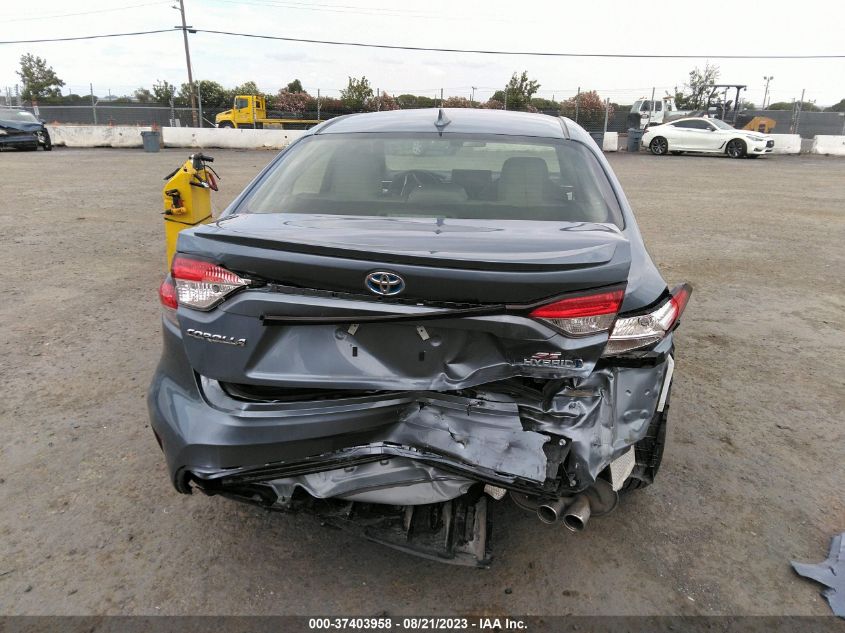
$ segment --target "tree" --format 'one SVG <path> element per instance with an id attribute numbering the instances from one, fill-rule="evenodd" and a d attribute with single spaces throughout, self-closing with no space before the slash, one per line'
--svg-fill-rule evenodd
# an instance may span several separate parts
<path id="1" fill-rule="evenodd" d="M 528 79 L 527 71 L 523 71 L 521 75 L 514 73 L 505 88 L 506 103 L 509 110 L 532 110 L 537 111 L 531 105 L 531 97 L 539 90 L 540 84 L 535 80 Z M 493 98 L 498 100 L 495 93 Z"/>
<path id="2" fill-rule="evenodd" d="M 681 92 L 676 92 L 675 98 L 676 104 L 679 109 L 701 109 L 706 107 L 709 94 L 712 86 L 719 78 L 720 71 L 718 66 L 706 63 L 703 70 L 696 67 L 689 73 L 689 81 L 685 86 L 685 90 Z"/>
<path id="3" fill-rule="evenodd" d="M 591 90 L 582 92 L 578 95 L 564 101 L 560 104 L 560 115 L 575 119 L 577 106 L 577 121 L 583 125 L 592 126 L 603 125 L 605 114 L 605 103 L 595 90 Z M 609 105 L 607 116 L 609 118 L 613 116 L 613 107 Z"/>
<path id="4" fill-rule="evenodd" d="M 312 105 L 316 110 L 316 103 L 312 97 L 306 92 L 302 91 L 294 92 L 286 88 L 279 91 L 275 99 L 275 105 L 276 109 L 286 112 L 300 114 L 310 109 Z"/>
<path id="5" fill-rule="evenodd" d="M 294 79 L 293 81 L 287 84 L 285 90 L 290 93 L 301 93 L 305 92 L 299 79 Z"/>
<path id="6" fill-rule="evenodd" d="M 385 92 L 381 92 L 380 95 L 367 99 L 364 107 L 369 111 L 375 111 L 398 110 L 399 106 L 397 100 L 393 97 Z"/>
<path id="7" fill-rule="evenodd" d="M 536 110 L 541 111 L 554 111 L 559 110 L 560 104 L 553 100 L 537 97 L 532 98 L 530 103 Z"/>
<path id="8" fill-rule="evenodd" d="M 134 91 L 133 96 L 136 101 L 142 103 L 149 103 L 154 100 L 154 96 L 152 92 L 148 89 L 141 87 Z"/>
<path id="9" fill-rule="evenodd" d="M 785 110 L 792 111 L 799 103 L 802 111 L 811 111 L 815 112 L 821 110 L 812 102 L 804 101 L 806 102 L 776 102 L 769 105 L 767 109 L 772 110 Z"/>
<path id="10" fill-rule="evenodd" d="M 169 105 L 176 93 L 175 86 L 165 80 L 160 82 L 157 81 L 153 86 L 153 94 L 155 101 L 162 104 Z"/>
<path id="11" fill-rule="evenodd" d="M 199 90 L 195 90 L 201 100 L 203 108 L 210 108 L 231 107 L 231 102 L 228 92 L 222 85 L 217 82 L 209 80 L 201 80 L 197 82 Z M 190 93 L 188 83 L 183 83 L 180 88 L 179 95 L 180 102 L 190 103 Z"/>
<path id="12" fill-rule="evenodd" d="M 374 94 L 369 82 L 364 75 L 359 79 L 349 77 L 347 87 L 340 92 L 341 101 L 348 107 L 356 112 L 363 111 L 367 102 Z"/>
<path id="13" fill-rule="evenodd" d="M 468 98 L 459 96 L 452 96 L 445 99 L 442 104 L 443 107 L 452 108 L 476 108 L 480 107 L 480 103 L 473 101 L 472 103 Z"/>
<path id="14" fill-rule="evenodd" d="M 484 109 L 504 109 L 504 103 L 494 98 L 492 98 L 485 102 L 479 106 Z"/>
<path id="15" fill-rule="evenodd" d="M 845 112 L 845 99 L 839 100 L 841 101 L 828 108 L 828 111 L 839 112 Z"/>
<path id="16" fill-rule="evenodd" d="M 20 58 L 20 69 L 17 73 L 23 84 L 22 98 L 26 101 L 36 100 L 40 98 L 61 97 L 61 89 L 65 84 L 47 64 L 46 60 L 28 53 Z"/>

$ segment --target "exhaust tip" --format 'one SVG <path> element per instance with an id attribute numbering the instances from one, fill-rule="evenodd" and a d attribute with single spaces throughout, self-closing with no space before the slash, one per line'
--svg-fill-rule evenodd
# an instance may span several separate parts
<path id="1" fill-rule="evenodd" d="M 574 532 L 579 532 L 584 530 L 591 514 L 591 508 L 589 499 L 583 494 L 577 497 L 567 509 L 563 517 L 564 525 L 570 530 Z"/>
<path id="2" fill-rule="evenodd" d="M 579 517 L 574 515 L 566 515 L 563 519 L 564 525 L 570 530 L 574 532 L 579 532 L 584 530 L 586 526 L 585 522 Z"/>
<path id="3" fill-rule="evenodd" d="M 553 524 L 557 522 L 559 517 L 556 511 L 552 507 L 547 505 L 543 505 L 538 507 L 537 512 L 538 518 L 544 523 L 549 524 Z"/>

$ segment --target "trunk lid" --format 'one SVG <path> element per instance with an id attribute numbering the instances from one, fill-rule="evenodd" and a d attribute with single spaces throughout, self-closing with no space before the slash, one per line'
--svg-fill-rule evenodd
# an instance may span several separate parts
<path id="1" fill-rule="evenodd" d="M 239 292 L 208 313 L 179 307 L 180 323 L 189 360 L 197 373 L 225 382 L 291 388 L 409 390 L 456 390 L 519 375 L 548 378 L 589 375 L 604 348 L 607 333 L 572 339 L 527 316 L 528 306 L 571 292 L 625 284 L 630 266 L 630 244 L 614 225 L 556 222 L 256 214 L 240 216 L 181 233 L 178 252 L 208 259 L 244 277 L 266 284 Z M 396 297 L 377 297 L 364 285 L 368 273 L 386 270 L 403 278 L 405 290 Z M 242 345 L 219 344 L 222 340 L 246 340 Z"/>

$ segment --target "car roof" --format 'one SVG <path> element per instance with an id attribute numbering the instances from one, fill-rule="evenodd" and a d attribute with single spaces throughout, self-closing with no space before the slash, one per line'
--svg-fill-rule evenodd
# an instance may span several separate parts
<path id="1" fill-rule="evenodd" d="M 448 122 L 442 133 L 469 133 L 526 136 L 559 139 L 576 138 L 581 141 L 586 134 L 580 127 L 568 119 L 541 114 L 476 108 L 427 108 L 386 111 L 342 116 L 333 118 L 309 131 L 314 134 L 381 132 L 402 132 L 417 133 L 437 132 L 439 128 L 435 126 L 441 111 Z"/>

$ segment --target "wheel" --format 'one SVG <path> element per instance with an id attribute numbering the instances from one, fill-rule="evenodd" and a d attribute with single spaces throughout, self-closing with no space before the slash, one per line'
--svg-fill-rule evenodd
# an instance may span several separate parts
<path id="1" fill-rule="evenodd" d="M 666 429 L 669 407 L 671 387 L 662 412 L 656 412 L 649 425 L 646 436 L 635 444 L 635 452 L 636 464 L 631 475 L 622 486 L 621 491 L 625 492 L 646 487 L 652 484 L 661 464 L 663 455 L 666 436 Z"/>
<path id="2" fill-rule="evenodd" d="M 218 125 L 219 128 L 234 128 L 233 122 L 229 121 L 224 121 L 219 124 Z"/>
<path id="3" fill-rule="evenodd" d="M 658 136 L 653 139 L 649 144 L 649 148 L 652 154 L 660 156 L 666 155 L 669 150 L 667 140 L 663 137 Z"/>
<path id="4" fill-rule="evenodd" d="M 681 155 L 684 153 L 681 151 L 671 151 L 671 154 L 676 156 Z"/>
<path id="5" fill-rule="evenodd" d="M 47 130 L 43 130 L 38 132 L 37 133 L 39 144 L 43 147 L 44 151 L 52 151 L 52 143 L 49 134 Z"/>
<path id="6" fill-rule="evenodd" d="M 726 154 L 732 158 L 736 159 L 741 158 L 746 155 L 746 146 L 745 142 L 740 139 L 733 139 L 727 143 L 726 150 Z"/>

